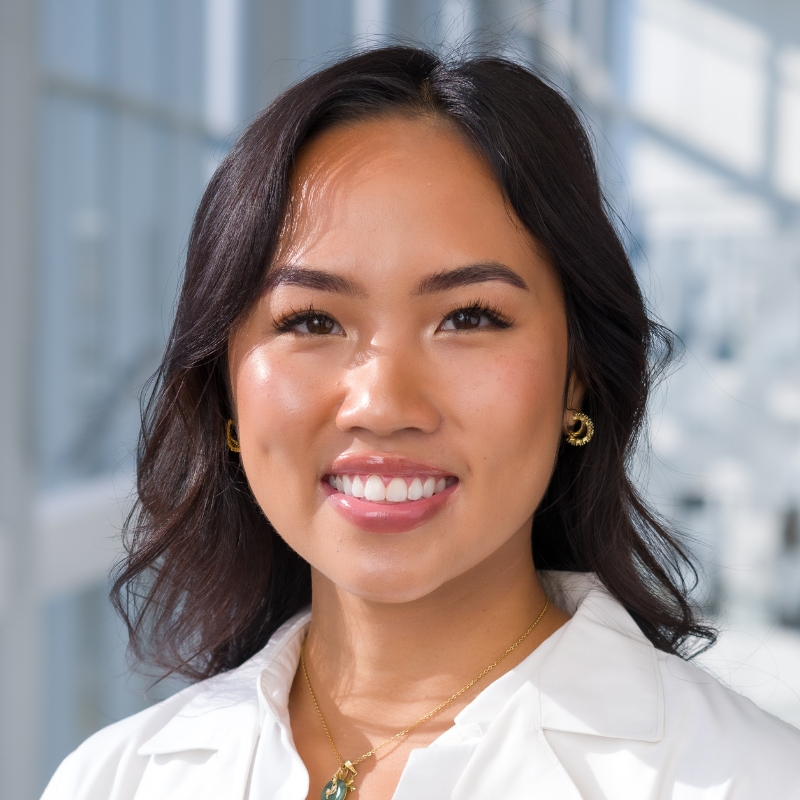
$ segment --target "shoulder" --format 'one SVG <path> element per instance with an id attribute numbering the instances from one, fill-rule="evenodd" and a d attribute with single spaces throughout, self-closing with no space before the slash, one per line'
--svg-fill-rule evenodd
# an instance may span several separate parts
<path id="1" fill-rule="evenodd" d="M 753 702 L 725 686 L 714 676 L 693 663 L 654 649 L 661 689 L 660 713 L 662 717 L 661 737 L 652 741 L 631 743 L 632 751 L 641 763 L 657 767 L 656 785 L 664 791 L 668 787 L 674 797 L 706 796 L 737 800 L 766 797 L 776 800 L 800 800 L 800 731 L 756 706 Z"/>
<path id="2" fill-rule="evenodd" d="M 258 725 L 259 710 L 255 676 L 258 672 L 248 665 L 193 685 L 154 706 L 102 729 L 90 737 L 62 762 L 45 790 L 42 800 L 129 800 L 142 796 L 140 790 L 151 781 L 155 766 L 171 761 L 179 761 L 186 766 L 203 763 L 220 750 L 230 746 L 246 747 Z"/>
<path id="3" fill-rule="evenodd" d="M 800 800 L 800 731 L 770 715 L 730 689 L 696 665 L 655 649 L 620 603 L 587 576 L 567 576 L 580 591 L 580 598 L 567 609 L 574 612 L 540 670 L 542 726 L 566 769 L 580 785 L 582 797 L 597 797 L 597 785 L 603 786 L 604 797 L 630 797 L 630 785 L 636 786 L 638 797 L 719 797 L 727 800 L 764 797 L 786 800 Z"/>
<path id="4" fill-rule="evenodd" d="M 311 613 L 302 611 L 283 624 L 263 649 L 237 668 L 192 685 L 155 706 L 105 728 L 92 736 L 62 762 L 45 791 L 42 800 L 149 800 L 172 795 L 174 786 L 188 787 L 184 795 L 196 798 L 238 796 L 243 796 L 253 749 L 258 737 L 262 713 L 258 690 L 259 676 L 278 670 L 280 680 L 290 685 L 295 668 L 278 661 L 292 662 L 291 646 L 299 652 L 301 634 Z"/>
<path id="5" fill-rule="evenodd" d="M 65 800 L 69 798 L 85 798 L 89 800 L 111 796 L 113 784 L 123 765 L 126 771 L 137 768 L 139 759 L 136 754 L 137 748 L 161 727 L 159 718 L 164 715 L 160 704 L 113 724 L 95 733 L 64 759 L 51 779 L 41 800 Z"/>
<path id="6" fill-rule="evenodd" d="M 761 709 L 751 701 L 723 685 L 717 678 L 690 662 L 659 652 L 658 658 L 664 693 L 665 740 L 670 747 L 689 754 L 693 751 L 704 753 L 708 768 L 718 764 L 720 769 L 745 779 L 750 768 L 759 776 L 771 776 L 776 786 L 785 788 L 791 785 L 800 796 L 800 731 Z"/>
<path id="7" fill-rule="evenodd" d="M 62 762 L 46 788 L 41 800 L 92 800 L 116 796 L 115 787 L 121 782 L 136 787 L 148 761 L 148 756 L 139 754 L 139 749 L 162 730 L 190 703 L 198 691 L 199 683 L 162 702 L 100 730 L 86 740 Z"/>

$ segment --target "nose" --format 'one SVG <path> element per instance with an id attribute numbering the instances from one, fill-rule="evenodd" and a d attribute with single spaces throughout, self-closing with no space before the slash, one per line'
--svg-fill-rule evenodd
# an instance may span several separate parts
<path id="1" fill-rule="evenodd" d="M 346 380 L 346 394 L 337 412 L 336 423 L 341 430 L 351 432 L 358 430 L 367 431 L 382 437 L 408 431 L 432 433 L 439 427 L 441 420 L 440 412 L 429 394 L 431 387 L 429 370 L 420 358 L 406 352 L 392 352 L 386 349 L 373 352 L 361 363 L 349 370 Z"/>

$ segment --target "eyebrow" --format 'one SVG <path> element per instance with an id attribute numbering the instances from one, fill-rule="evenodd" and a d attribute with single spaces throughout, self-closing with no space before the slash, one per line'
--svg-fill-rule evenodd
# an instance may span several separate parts
<path id="1" fill-rule="evenodd" d="M 424 294 L 440 292 L 463 286 L 492 281 L 499 281 L 527 291 L 529 287 L 518 274 L 508 267 L 497 262 L 490 261 L 466 265 L 450 270 L 444 270 L 437 272 L 422 279 L 415 290 L 415 294 Z"/>
<path id="2" fill-rule="evenodd" d="M 450 270 L 443 270 L 424 277 L 416 286 L 414 294 L 419 295 L 443 292 L 459 287 L 493 281 L 499 281 L 527 291 L 529 287 L 518 274 L 508 267 L 497 262 L 489 261 L 466 265 Z M 265 290 L 271 291 L 282 285 L 289 285 L 364 298 L 369 294 L 362 285 L 347 278 L 322 270 L 294 265 L 286 265 L 273 269 L 267 276 Z"/>
<path id="3" fill-rule="evenodd" d="M 269 272 L 266 279 L 265 291 L 271 291 L 282 285 L 289 285 L 329 292 L 360 297 L 368 296 L 366 290 L 359 284 L 346 278 L 321 270 L 293 265 L 287 265 L 275 269 Z"/>

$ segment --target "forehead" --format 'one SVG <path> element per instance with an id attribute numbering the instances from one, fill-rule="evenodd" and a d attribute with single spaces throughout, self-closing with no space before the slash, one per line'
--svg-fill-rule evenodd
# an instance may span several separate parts
<path id="1" fill-rule="evenodd" d="M 339 126 L 320 134 L 300 152 L 291 182 L 291 209 L 281 248 L 283 257 L 307 259 L 325 253 L 328 258 L 369 258 L 374 265 L 402 252 L 405 260 L 433 262 L 443 258 L 508 260 L 522 248 L 530 251 L 534 243 L 511 211 L 490 168 L 451 123 L 434 117 L 389 117 Z"/>
<path id="2" fill-rule="evenodd" d="M 378 173 L 389 172 L 398 167 L 407 167 L 410 162 L 425 166 L 435 174 L 444 174 L 455 166 L 459 171 L 470 170 L 479 172 L 487 183 L 496 184 L 491 171 L 458 129 L 448 120 L 430 115 L 407 116 L 387 115 L 377 118 L 341 124 L 325 131 L 315 137 L 301 149 L 295 168 L 294 188 L 301 190 L 310 181 L 363 180 Z"/>

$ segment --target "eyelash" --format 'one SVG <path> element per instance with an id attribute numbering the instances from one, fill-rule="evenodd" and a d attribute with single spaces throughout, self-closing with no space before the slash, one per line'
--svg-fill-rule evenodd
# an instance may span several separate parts
<path id="1" fill-rule="evenodd" d="M 317 311 L 311 303 L 305 309 L 299 310 L 293 310 L 285 316 L 278 319 L 273 318 L 273 322 L 276 329 L 280 332 L 290 332 L 292 328 L 300 323 L 305 322 L 313 318 L 333 320 L 333 317 L 326 313 Z"/>
<path id="2" fill-rule="evenodd" d="M 476 313 L 487 317 L 492 326 L 501 329 L 506 329 L 512 325 L 512 320 L 498 308 L 479 299 L 474 302 L 466 304 L 458 304 L 443 316 L 442 322 L 452 319 L 457 313 Z M 273 318 L 275 329 L 280 332 L 291 332 L 295 326 L 314 318 L 335 321 L 332 316 L 324 312 L 317 311 L 311 303 L 307 308 L 300 310 L 293 310 L 287 315 L 278 319 Z"/>
<path id="3" fill-rule="evenodd" d="M 449 320 L 457 314 L 461 312 L 472 313 L 476 313 L 487 317 L 492 326 L 501 329 L 509 328 L 512 324 L 512 320 L 497 307 L 478 298 L 476 301 L 466 304 L 459 304 L 454 307 L 443 317 L 442 322 Z"/>

